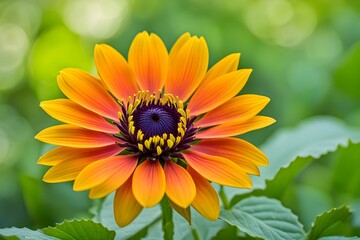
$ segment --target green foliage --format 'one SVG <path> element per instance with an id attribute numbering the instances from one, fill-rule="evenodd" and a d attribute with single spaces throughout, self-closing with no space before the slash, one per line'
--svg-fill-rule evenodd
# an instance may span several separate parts
<path id="1" fill-rule="evenodd" d="M 329 237 L 323 237 L 318 239 L 321 240 L 356 240 L 360 239 L 359 237 L 352 237 L 336 236 L 331 236 Z"/>
<path id="2" fill-rule="evenodd" d="M 331 117 L 315 117 L 302 122 L 296 128 L 288 129 L 281 129 L 277 132 L 263 144 L 262 149 L 269 158 L 269 166 L 261 168 L 261 173 L 259 177 L 253 178 L 253 187 L 252 192 L 230 188 L 225 188 L 227 194 L 230 198 L 238 192 L 243 194 L 247 192 L 247 195 L 237 196 L 232 200 L 232 204 L 247 196 L 254 195 L 264 195 L 270 197 L 281 197 L 285 187 L 289 184 L 306 165 L 315 159 L 332 152 L 336 151 L 339 146 L 347 147 L 350 141 L 355 143 L 360 141 L 360 130 L 358 129 L 349 127 L 339 120 Z"/>
<path id="3" fill-rule="evenodd" d="M 140 215 L 130 224 L 123 228 L 119 228 L 114 221 L 113 212 L 113 195 L 109 195 L 105 200 L 101 207 L 100 211 L 94 216 L 94 221 L 99 222 L 106 227 L 116 232 L 116 239 L 134 239 L 138 238 L 151 239 L 160 239 L 164 238 L 164 234 L 162 230 L 161 209 L 159 205 L 149 209 L 144 209 Z M 196 212 L 197 211 L 192 210 L 192 225 L 190 226 L 188 222 L 175 211 L 172 211 L 174 228 L 174 239 L 185 240 L 194 238 L 194 236 L 201 239 L 212 239 L 220 230 L 226 226 L 225 222 L 221 221 L 210 221 L 205 219 Z"/>
<path id="4" fill-rule="evenodd" d="M 331 178 L 331 191 L 336 193 L 336 199 L 339 203 L 346 201 L 350 201 L 351 199 L 355 199 L 360 198 L 360 173 L 359 175 L 360 163 L 359 159 L 360 153 L 360 144 L 352 144 L 347 148 L 341 148 L 335 153 L 334 167 L 337 171 L 333 171 Z"/>
<path id="5" fill-rule="evenodd" d="M 228 226 L 224 221 L 210 221 L 204 218 L 198 213 L 193 209 L 191 209 L 192 221 L 191 227 L 187 221 L 176 212 L 175 211 L 173 215 L 174 219 L 174 239 L 182 240 L 195 239 L 211 239 L 215 237 L 218 233 L 220 231 L 224 228 Z"/>
<path id="6" fill-rule="evenodd" d="M 230 239 L 234 239 L 239 238 L 237 231 L 237 228 L 234 226 L 230 226 L 232 225 L 224 227 L 217 233 L 217 235 L 212 239 L 215 240 Z"/>
<path id="7" fill-rule="evenodd" d="M 261 169 L 261 176 L 256 183 L 255 188 L 264 188 L 265 183 L 264 179 L 273 179 L 282 167 L 287 167 L 290 163 L 298 158 L 312 157 L 313 159 L 317 159 L 326 154 L 336 151 L 339 146 L 348 147 L 349 140 L 353 142 L 360 142 L 360 130 L 348 126 L 343 122 L 338 119 L 330 117 L 321 116 L 308 119 L 300 123 L 296 128 L 290 129 L 281 129 L 270 138 L 267 141 L 262 147 L 262 149 L 268 157 L 270 162 L 269 166 Z"/>
<path id="8" fill-rule="evenodd" d="M 174 231 L 174 224 L 172 220 L 172 208 L 170 204 L 168 199 L 166 197 L 164 198 L 163 198 L 160 204 L 161 205 L 162 215 L 162 229 L 164 233 L 164 238 L 165 240 L 169 240 L 173 239 Z"/>
<path id="9" fill-rule="evenodd" d="M 145 208 L 140 214 L 132 223 L 125 227 L 121 228 L 117 225 L 114 219 L 113 212 L 113 207 L 114 195 L 112 194 L 107 197 L 103 203 L 99 212 L 94 218 L 95 221 L 100 222 L 104 226 L 109 229 L 115 231 L 117 239 L 127 239 L 133 237 L 141 237 L 146 236 L 147 231 L 149 226 L 153 225 L 155 222 L 160 221 L 161 215 L 161 210 L 160 206 L 156 206 L 152 208 Z M 162 232 L 160 232 L 161 237 L 162 239 Z"/>
<path id="10" fill-rule="evenodd" d="M 110 240 L 114 239 L 115 235 L 115 231 L 110 231 L 105 228 L 100 224 L 94 222 L 90 220 L 74 220 L 72 221 L 66 221 L 60 224 L 55 227 L 50 227 L 40 230 L 35 231 L 25 228 L 21 229 L 13 228 L 4 229 L 0 229 L 0 236 L 3 236 L 7 239 L 12 239 L 8 237 L 15 237 L 18 239 L 31 239 L 38 240 L 42 239 L 44 240 L 48 239 L 50 240 L 54 239 L 69 240 L 77 239 L 88 240 L 96 240 L 101 239 L 106 240 Z"/>
<path id="11" fill-rule="evenodd" d="M 94 240 L 98 239 L 109 240 L 114 239 L 115 235 L 115 231 L 110 231 L 102 226 L 101 224 L 94 222 L 90 220 L 75 220 L 71 221 L 66 221 L 60 224 L 55 227 L 49 227 L 41 230 L 46 234 L 53 237 L 64 240 L 80 239 L 85 240 Z"/>
<path id="12" fill-rule="evenodd" d="M 195 211 L 193 209 L 192 214 L 192 229 L 193 235 L 197 236 L 198 238 L 196 239 L 211 239 L 215 237 L 218 233 L 218 232 L 229 225 L 224 222 L 225 221 L 219 221 L 221 220 L 215 221 L 210 221 L 206 219 L 199 214 Z"/>
<path id="13" fill-rule="evenodd" d="M 40 185 L 38 180 L 28 176 L 23 175 L 20 179 L 21 187 L 22 187 L 22 191 L 24 194 L 24 200 L 28 210 L 31 217 L 34 218 L 34 221 L 40 223 L 45 223 L 49 220 L 48 216 L 45 212 L 40 210 L 43 208 L 42 204 L 43 202 L 41 198 L 41 185 Z"/>
<path id="14" fill-rule="evenodd" d="M 280 168 L 279 172 L 274 178 L 270 180 L 266 180 L 266 187 L 263 189 L 257 189 L 249 193 L 244 194 L 233 197 L 231 201 L 231 205 L 235 204 L 242 199 L 246 198 L 250 196 L 266 196 L 272 198 L 280 198 L 283 196 L 284 190 L 290 184 L 303 168 L 313 160 L 314 160 L 311 156 L 306 158 L 298 158 L 291 162 L 289 166 Z"/>
<path id="15" fill-rule="evenodd" d="M 307 240 L 315 240 L 325 236 L 334 236 L 341 235 L 347 232 L 346 229 L 349 225 L 351 214 L 348 207 L 345 206 L 338 209 L 332 209 L 316 217 L 315 221 L 307 236 Z"/>
<path id="16" fill-rule="evenodd" d="M 309 230 L 313 222 L 317 215 L 321 214 L 325 211 L 332 208 L 334 205 L 330 196 L 329 196 L 323 191 L 316 188 L 312 187 L 302 184 L 297 184 L 294 190 L 294 194 L 297 199 L 297 212 L 299 219 L 303 222 L 305 230 Z"/>
<path id="17" fill-rule="evenodd" d="M 289 239 L 303 239 L 305 234 L 301 224 L 298 221 L 297 217 L 288 209 L 282 206 L 278 200 L 271 199 L 263 197 L 251 197 L 241 201 L 230 210 L 223 210 L 221 213 L 220 218 L 232 225 L 237 226 L 242 231 L 253 237 L 272 240 Z"/>
<path id="18" fill-rule="evenodd" d="M 354 228 L 356 228 L 357 235 L 360 235 L 360 201 L 358 200 L 351 203 L 350 204 L 350 208 L 353 216 L 352 217 L 352 224 Z"/>
<path id="19" fill-rule="evenodd" d="M 335 81 L 338 88 L 348 95 L 360 102 L 360 97 L 358 89 L 360 89 L 360 69 L 358 65 L 360 61 L 360 44 L 358 44 L 353 47 L 348 55 L 344 59 L 340 65 L 337 69 L 335 73 Z"/>
<path id="20" fill-rule="evenodd" d="M 27 239 L 34 240 L 47 240 L 47 239 L 51 240 L 55 240 L 56 238 L 49 236 L 44 233 L 40 230 L 35 231 L 27 228 L 17 228 L 14 227 L 10 228 L 0 229 L 0 236 L 4 237 L 6 239 L 18 239 L 23 240 Z"/>

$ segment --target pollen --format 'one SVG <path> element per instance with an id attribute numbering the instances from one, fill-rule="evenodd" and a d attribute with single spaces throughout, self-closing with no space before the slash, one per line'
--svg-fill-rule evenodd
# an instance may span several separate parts
<path id="1" fill-rule="evenodd" d="M 168 148 L 172 148 L 172 147 L 174 144 L 175 143 L 171 140 L 169 139 L 168 138 L 167 143 Z"/>
<path id="2" fill-rule="evenodd" d="M 161 147 L 159 146 L 156 147 L 157 153 L 159 155 L 161 155 L 162 151 Z"/>
<path id="3" fill-rule="evenodd" d="M 160 160 L 169 159 L 188 147 L 189 140 L 195 140 L 194 134 L 198 130 L 194 128 L 192 123 L 194 119 L 190 119 L 190 111 L 184 105 L 182 101 L 170 94 L 164 94 L 160 89 L 158 93 L 154 93 L 150 95 L 148 91 L 140 91 L 132 97 L 128 97 L 128 102 L 121 101 L 122 110 L 119 114 L 119 118 L 120 124 L 116 124 L 119 129 L 119 134 L 114 135 L 123 141 L 121 145 L 127 148 L 127 150 L 138 154 L 140 158 L 149 159 L 156 159 Z"/>

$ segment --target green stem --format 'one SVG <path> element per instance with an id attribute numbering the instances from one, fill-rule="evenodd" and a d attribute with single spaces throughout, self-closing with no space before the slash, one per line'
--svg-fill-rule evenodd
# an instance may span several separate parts
<path id="1" fill-rule="evenodd" d="M 223 185 L 222 187 L 221 185 L 219 194 L 221 199 L 223 203 L 224 209 L 230 209 L 230 204 L 226 195 L 223 189 Z"/>
<path id="2" fill-rule="evenodd" d="M 194 238 L 194 240 L 200 240 L 200 238 L 197 232 L 193 227 L 192 229 L 192 234 Z"/>
<path id="3" fill-rule="evenodd" d="M 171 240 L 173 239 L 174 229 L 174 224 L 172 220 L 172 208 L 167 198 L 168 197 L 164 197 L 160 203 L 162 210 L 162 227 L 164 234 L 164 239 L 167 240 Z"/>

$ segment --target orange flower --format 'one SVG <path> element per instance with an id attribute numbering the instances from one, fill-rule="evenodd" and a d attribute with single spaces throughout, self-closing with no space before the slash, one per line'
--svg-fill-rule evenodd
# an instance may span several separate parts
<path id="1" fill-rule="evenodd" d="M 140 213 L 143 207 L 149 208 L 159 203 L 165 194 L 174 208 L 189 220 L 191 204 L 206 219 L 215 220 L 219 217 L 220 206 L 218 197 L 209 180 L 222 185 L 241 188 L 251 188 L 251 181 L 248 174 L 259 175 L 258 166 L 268 165 L 267 158 L 261 151 L 251 144 L 234 136 L 268 126 L 275 121 L 271 118 L 257 115 L 269 101 L 267 97 L 255 95 L 235 96 L 242 89 L 251 73 L 250 69 L 237 70 L 240 54 L 231 54 L 217 63 L 208 71 L 208 48 L 204 39 L 186 33 L 179 38 L 172 48 L 169 54 L 162 40 L 156 35 L 143 32 L 137 35 L 131 45 L 127 62 L 123 56 L 111 47 L 105 44 L 97 45 L 95 49 L 95 61 L 100 79 L 78 69 L 63 69 L 57 79 L 60 89 L 69 98 L 44 101 L 40 105 L 49 115 L 67 124 L 50 127 L 40 132 L 35 139 L 60 147 L 51 150 L 39 159 L 39 164 L 52 166 L 44 176 L 44 181 L 53 183 L 75 180 L 74 187 L 75 191 L 90 190 L 89 198 L 101 198 L 115 191 L 114 210 L 115 219 L 119 226 L 126 226 Z"/>

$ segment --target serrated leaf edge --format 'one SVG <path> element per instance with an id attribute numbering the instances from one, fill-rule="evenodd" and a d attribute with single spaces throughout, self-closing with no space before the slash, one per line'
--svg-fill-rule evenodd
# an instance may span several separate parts
<path id="1" fill-rule="evenodd" d="M 329 214 L 333 211 L 339 210 L 345 208 L 350 214 L 351 216 L 353 212 L 351 209 L 348 205 L 342 205 L 344 206 L 336 207 L 332 208 L 322 213 L 317 215 L 311 225 L 311 227 L 307 233 L 306 234 L 306 238 L 304 239 L 308 239 L 309 235 L 310 234 L 313 227 L 315 226 L 316 220 L 324 215 Z M 330 235 L 329 237 L 331 237 Z"/>
<path id="2" fill-rule="evenodd" d="M 70 224 L 74 222 L 89 222 L 94 223 L 94 224 L 102 227 L 108 231 L 110 232 L 114 232 L 116 236 L 116 232 L 113 230 L 109 229 L 103 225 L 99 222 L 96 222 L 89 218 L 90 219 L 85 219 L 83 218 L 79 219 L 75 218 L 70 220 L 65 219 L 64 221 L 60 223 L 56 223 L 55 226 L 49 226 L 38 230 L 47 235 L 49 236 L 51 236 L 42 231 L 45 229 L 51 228 L 49 229 L 54 229 L 61 230 L 56 228 L 57 227 L 61 225 L 66 223 L 70 223 Z M 66 232 L 63 233 L 67 234 Z"/>
<path id="3" fill-rule="evenodd" d="M 305 230 L 304 232 L 304 227 L 302 223 L 299 221 L 299 217 L 291 211 L 292 210 L 282 205 L 281 201 L 277 199 L 265 197 L 266 196 L 258 196 L 260 197 L 255 196 L 251 196 L 251 197 L 246 198 L 242 200 L 235 204 L 232 208 L 233 208 L 237 205 L 241 203 L 242 201 L 247 200 L 253 198 L 270 200 L 276 202 L 282 206 L 283 208 L 289 212 L 294 216 L 302 231 L 302 235 L 305 240 L 306 234 Z M 233 224 L 232 224 L 221 218 L 221 214 L 218 218 L 228 223 L 229 224 L 238 228 L 242 231 L 239 227 Z M 260 236 L 256 236 L 244 231 L 247 234 L 252 237 L 258 237 Z M 222 208 L 223 211 L 229 211 L 227 210 Z M 235 218 L 237 222 L 239 221 Z M 248 215 L 250 215 L 249 213 Z"/>

